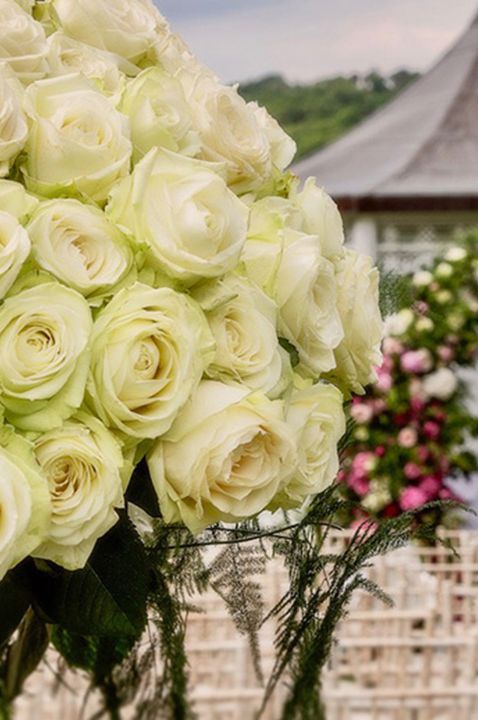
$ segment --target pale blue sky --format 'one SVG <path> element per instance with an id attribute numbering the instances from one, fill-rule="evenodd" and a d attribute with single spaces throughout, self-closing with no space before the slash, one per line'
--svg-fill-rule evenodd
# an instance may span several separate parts
<path id="1" fill-rule="evenodd" d="M 252 79 L 277 71 L 293 81 L 309 81 L 338 73 L 365 72 L 374 67 L 386 72 L 405 66 L 422 70 L 429 66 L 464 28 L 478 8 L 477 0 L 155 0 L 174 28 L 183 35 L 195 53 L 227 81 Z"/>

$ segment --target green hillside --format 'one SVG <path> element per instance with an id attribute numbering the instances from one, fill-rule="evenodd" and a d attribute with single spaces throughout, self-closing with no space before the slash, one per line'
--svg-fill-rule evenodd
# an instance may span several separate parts
<path id="1" fill-rule="evenodd" d="M 335 77 L 309 85 L 289 85 L 281 76 L 269 76 L 255 82 L 242 85 L 240 91 L 247 100 L 255 100 L 267 107 L 270 112 L 296 141 L 298 146 L 298 157 L 303 156 L 334 140 L 369 114 L 391 99 L 412 81 L 417 78 L 419 74 L 405 70 L 401 70 L 388 77 L 375 72 L 363 76 Z"/>

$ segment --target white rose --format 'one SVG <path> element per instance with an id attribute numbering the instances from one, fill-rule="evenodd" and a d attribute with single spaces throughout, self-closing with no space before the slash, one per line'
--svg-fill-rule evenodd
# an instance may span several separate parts
<path id="1" fill-rule="evenodd" d="M 35 552 L 36 557 L 48 559 L 69 570 L 74 570 L 84 567 L 98 539 L 106 533 L 118 520 L 115 508 L 123 507 L 124 503 L 120 471 L 123 463 L 121 449 L 117 441 L 98 419 L 80 412 L 77 417 L 64 423 L 61 427 L 40 436 L 35 443 L 36 458 L 48 480 L 52 509 L 51 524 L 48 535 Z"/>
<path id="2" fill-rule="evenodd" d="M 344 339 L 336 350 L 337 367 L 333 373 L 333 377 L 348 390 L 361 394 L 364 387 L 376 379 L 375 370 L 382 364 L 381 344 L 383 333 L 383 324 L 379 307 L 379 274 L 370 257 L 357 253 L 352 250 L 347 250 L 344 257 L 337 262 L 337 297 L 338 307 L 345 333 Z"/>
<path id="3" fill-rule="evenodd" d="M 232 274 L 216 282 L 200 286 L 194 295 L 205 313 L 216 344 L 215 355 L 205 374 L 211 378 L 229 382 L 240 382 L 253 390 L 259 390 L 266 393 L 274 391 L 274 395 L 284 389 L 282 380 L 286 380 L 290 365 L 287 353 L 280 347 L 276 332 L 277 322 L 277 306 L 256 286 L 245 279 Z"/>
<path id="4" fill-rule="evenodd" d="M 275 118 L 272 117 L 265 108 L 260 106 L 255 103 L 250 103 L 249 106 L 255 111 L 257 119 L 264 130 L 269 143 L 270 148 L 271 160 L 274 167 L 281 171 L 285 170 L 293 160 L 297 150 L 296 143 L 282 128 Z"/>
<path id="5" fill-rule="evenodd" d="M 10 76 L 10 71 L 4 67 L 0 67 L 0 176 L 7 176 L 11 166 L 16 157 L 23 147 L 27 139 L 28 131 L 26 120 L 21 108 L 21 104 L 23 89 L 14 76 Z"/>
<path id="6" fill-rule="evenodd" d="M 290 478 L 296 467 L 296 453 L 289 429 L 284 420 L 282 402 L 269 400 L 262 394 L 252 394 L 245 388 L 205 380 L 178 417 L 170 432 L 156 444 L 148 457 L 148 465 L 164 519 L 168 523 L 182 521 L 194 534 L 219 521 L 234 522 L 244 518 L 250 518 L 265 509 L 279 490 Z"/>
<path id="7" fill-rule="evenodd" d="M 169 26 L 150 0 L 53 0 L 54 10 L 65 33 L 75 39 L 100 49 L 109 51 L 135 63 L 143 60 L 159 41 L 169 37 Z"/>
<path id="8" fill-rule="evenodd" d="M 301 230 L 305 233 L 318 236 L 320 241 L 322 253 L 328 259 L 343 254 L 344 232 L 342 218 L 335 202 L 322 189 L 318 187 L 314 178 L 309 178 L 300 192 L 298 190 L 298 185 L 292 187 L 290 200 L 301 212 Z"/>
<path id="9" fill-rule="evenodd" d="M 30 252 L 30 241 L 27 233 L 14 216 L 0 210 L 0 300 L 4 297 L 13 284 Z"/>
<path id="10" fill-rule="evenodd" d="M 413 284 L 418 287 L 424 287 L 429 285 L 433 281 L 433 277 L 432 273 L 426 270 L 416 272 L 413 276 Z"/>
<path id="11" fill-rule="evenodd" d="M 333 264 L 321 255 L 319 238 L 290 229 L 263 225 L 261 215 L 256 219 L 257 207 L 252 216 L 250 236 L 245 246 L 242 258 L 245 271 L 249 278 L 258 285 L 277 303 L 279 310 L 279 335 L 285 338 L 297 349 L 302 366 L 315 377 L 335 367 L 334 351 L 343 338 L 343 329 L 336 305 L 336 284 Z"/>
<path id="12" fill-rule="evenodd" d="M 453 246 L 447 250 L 445 256 L 445 260 L 449 262 L 459 262 L 463 260 L 467 257 L 467 253 L 465 249 L 459 246 Z"/>
<path id="13" fill-rule="evenodd" d="M 28 194 L 22 184 L 10 180 L 0 179 L 0 211 L 7 212 L 15 217 L 22 223 L 26 221 L 38 205 L 39 201 L 33 196 Z"/>
<path id="14" fill-rule="evenodd" d="M 27 156 L 23 170 L 27 187 L 38 194 L 46 196 L 75 195 L 100 203 L 104 201 L 112 185 L 120 178 L 128 173 L 132 148 L 128 135 L 127 121 L 85 77 L 74 74 L 37 82 L 27 89 L 25 107 L 30 120 L 30 133 L 26 148 Z"/>
<path id="15" fill-rule="evenodd" d="M 307 498 L 325 490 L 335 479 L 339 468 L 338 443 L 345 432 L 346 425 L 343 407 L 343 397 L 339 390 L 330 384 L 320 383 L 295 389 L 291 396 L 286 415 L 286 420 L 293 433 L 298 450 L 299 463 L 297 472 L 274 502 L 281 507 L 296 507 L 302 505 Z"/>
<path id="16" fill-rule="evenodd" d="M 0 309 L 0 403 L 4 406 L 7 419 L 21 429 L 41 432 L 50 430 L 60 424 L 79 407 L 83 399 L 89 362 L 88 347 L 92 324 L 91 312 L 84 298 L 73 290 L 55 282 L 48 282 L 28 289 L 6 299 Z"/>
<path id="17" fill-rule="evenodd" d="M 441 400 L 447 400 L 456 392 L 458 385 L 458 381 L 455 374 L 448 368 L 441 368 L 436 371 L 424 377 L 423 382 L 423 390 L 426 396 L 437 398 Z"/>
<path id="18" fill-rule="evenodd" d="M 157 67 L 151 67 L 143 71 L 135 78 L 129 81 L 123 93 L 119 108 L 130 120 L 131 134 L 134 161 L 140 159 L 153 147 L 160 147 L 186 155 L 194 156 L 200 148 L 199 137 L 193 126 L 193 115 L 192 110 L 184 95 L 183 87 L 178 78 L 169 74 Z"/>
<path id="19" fill-rule="evenodd" d="M 218 166 L 189 158 L 164 150 L 153 149 L 136 166 L 132 174 L 114 188 L 107 210 L 114 222 L 133 237 L 138 243 L 145 243 L 151 250 L 151 260 L 170 276 L 188 284 L 222 275 L 236 266 L 246 237 L 249 211 L 245 204 L 232 193 L 217 172 Z"/>
<path id="20" fill-rule="evenodd" d="M 155 438 L 168 430 L 178 412 L 197 385 L 212 356 L 213 342 L 204 316 L 198 305 L 188 297 L 168 288 L 154 289 L 139 282 L 129 288 L 121 290 L 99 314 L 94 327 L 92 339 L 92 357 L 88 387 L 89 403 L 104 423 L 135 439 Z"/>
<path id="21" fill-rule="evenodd" d="M 0 581 L 7 572 L 33 552 L 48 533 L 51 510 L 47 482 L 34 458 L 32 446 L 24 439 L 4 428 L 0 432 Z"/>
<path id="22" fill-rule="evenodd" d="M 54 77 L 80 72 L 95 83 L 99 90 L 107 95 L 115 95 L 119 93 L 124 85 L 125 79 L 123 72 L 137 73 L 135 66 L 131 66 L 121 58 L 105 51 L 101 51 L 86 44 L 69 37 L 61 32 L 56 32 L 48 38 L 49 54 L 50 76 Z"/>
<path id="23" fill-rule="evenodd" d="M 405 334 L 413 322 L 415 317 L 413 311 L 407 308 L 405 308 L 386 318 L 384 325 L 384 334 L 387 336 L 400 336 Z"/>
<path id="24" fill-rule="evenodd" d="M 201 157 L 209 161 L 226 163 L 228 184 L 239 194 L 256 189 L 263 185 L 273 176 L 273 166 L 271 144 L 263 119 L 258 114 L 256 105 L 244 101 L 235 88 L 222 85 L 211 75 L 200 69 L 192 80 L 185 72 L 179 75 L 185 87 L 187 100 L 192 107 L 197 129 L 199 130 L 202 144 Z"/>
<path id="25" fill-rule="evenodd" d="M 0 59 L 6 60 L 14 72 L 22 82 L 26 84 L 41 78 L 45 75 L 48 69 L 46 58 L 48 50 L 45 33 L 41 24 L 37 22 L 18 4 L 9 0 L 0 0 Z"/>
<path id="26" fill-rule="evenodd" d="M 123 282 L 133 280 L 135 275 L 133 252 L 128 242 L 115 226 L 109 222 L 103 212 L 94 206 L 86 205 L 73 199 L 61 199 L 41 203 L 31 219 L 27 227 L 32 244 L 32 254 L 38 265 L 89 299 L 90 304 L 100 304 L 104 297 L 112 294 Z"/>

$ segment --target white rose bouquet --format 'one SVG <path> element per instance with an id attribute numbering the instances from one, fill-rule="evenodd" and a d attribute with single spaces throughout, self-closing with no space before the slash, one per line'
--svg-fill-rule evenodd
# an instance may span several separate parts
<path id="1" fill-rule="evenodd" d="M 114 688 L 113 670 L 129 652 L 145 627 L 147 607 L 178 608 L 182 573 L 192 573 L 196 549 L 229 535 L 232 540 L 262 533 L 261 513 L 300 512 L 300 532 L 308 533 L 332 517 L 339 444 L 345 431 L 344 400 L 373 380 L 380 357 L 381 321 L 378 306 L 378 274 L 367 259 L 345 250 L 342 221 L 334 203 L 311 178 L 302 189 L 288 168 L 296 146 L 264 108 L 244 101 L 236 87 L 228 87 L 193 57 L 150 0 L 0 0 L 0 608 L 0 698 L 7 705 L 22 688 L 20 652 L 27 652 L 32 623 L 50 626 L 52 641 L 70 664 L 93 669 L 98 686 Z M 107 701 L 109 711 L 120 699 L 114 692 Z M 79 662 L 81 642 L 90 650 Z M 3 644 L 7 649 L 7 671 L 2 664 Z"/>

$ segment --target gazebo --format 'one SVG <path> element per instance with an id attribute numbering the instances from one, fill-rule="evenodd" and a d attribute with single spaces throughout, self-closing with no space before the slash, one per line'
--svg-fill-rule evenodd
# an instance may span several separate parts
<path id="1" fill-rule="evenodd" d="M 350 244 L 386 262 L 392 259 L 394 265 L 413 266 L 432 253 L 437 244 L 445 242 L 457 231 L 478 225 L 478 14 L 460 39 L 431 70 L 384 107 L 336 142 L 298 163 L 294 169 L 300 177 L 316 176 L 319 182 L 337 201 L 344 216 Z"/>

